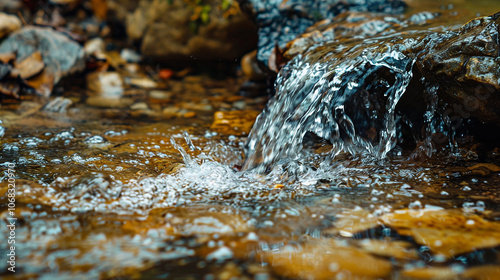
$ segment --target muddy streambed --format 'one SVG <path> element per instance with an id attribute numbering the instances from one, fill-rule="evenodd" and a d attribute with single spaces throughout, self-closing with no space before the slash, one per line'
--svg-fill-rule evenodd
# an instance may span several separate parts
<path id="1" fill-rule="evenodd" d="M 482 154 L 475 145 L 466 145 L 436 153 L 430 159 L 412 158 L 411 152 L 395 148 L 384 161 L 341 154 L 330 161 L 324 152 L 330 148 L 327 143 L 305 147 L 300 161 L 275 166 L 266 174 L 240 170 L 244 160 L 243 147 L 250 128 L 257 114 L 264 108 L 267 98 L 246 98 L 235 95 L 241 80 L 235 78 L 215 79 L 202 75 L 189 75 L 181 79 L 169 81 L 170 94 L 147 93 L 128 109 L 106 109 L 90 106 L 73 91 L 62 94 L 76 103 L 64 113 L 51 112 L 34 100 L 2 104 L 0 116 L 3 135 L 0 139 L 2 177 L 0 187 L 2 250 L 2 279 L 353 279 L 500 279 L 500 151 L 496 148 Z M 411 12 L 428 9 L 451 14 L 444 17 L 451 22 L 461 23 L 479 13 L 488 15 L 496 1 L 456 1 L 453 8 L 438 1 L 409 1 Z M 12 254 L 7 240 L 15 240 L 15 274 L 8 271 L 7 254 Z M 9 206 L 9 183 L 15 183 L 15 205 Z M 7 227 L 15 217 L 15 229 Z"/>

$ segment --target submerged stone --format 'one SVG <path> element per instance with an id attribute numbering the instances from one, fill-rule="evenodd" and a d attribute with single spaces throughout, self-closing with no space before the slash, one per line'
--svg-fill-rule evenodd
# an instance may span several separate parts
<path id="1" fill-rule="evenodd" d="M 259 37 L 257 59 L 267 65 L 270 56 L 271 56 L 275 47 L 283 48 L 286 44 L 297 36 L 301 34 L 310 26 L 319 20 L 331 18 L 345 11 L 374 12 L 389 13 L 397 14 L 403 12 L 406 6 L 405 2 L 398 0 L 374 0 L 362 1 L 352 0 L 342 1 L 338 0 L 318 1 L 306 1 L 296 0 L 292 1 L 272 0 L 261 1 L 255 0 L 240 0 L 243 6 L 252 13 L 259 28 Z"/>

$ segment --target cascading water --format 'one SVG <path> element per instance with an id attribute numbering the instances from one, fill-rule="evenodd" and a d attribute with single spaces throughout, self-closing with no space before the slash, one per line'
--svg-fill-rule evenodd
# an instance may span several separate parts
<path id="1" fill-rule="evenodd" d="M 257 120 L 246 146 L 247 159 L 244 168 L 249 169 L 256 167 L 261 171 L 281 159 L 293 159 L 301 149 L 304 137 L 309 132 L 331 142 L 333 146 L 331 153 L 333 156 L 344 150 L 354 154 L 370 154 L 382 157 L 394 147 L 396 138 L 396 121 L 395 108 L 411 80 L 414 60 L 391 48 L 384 45 L 366 48 L 362 45 L 356 45 L 343 49 L 339 46 L 339 53 L 328 52 L 332 49 L 332 43 L 317 46 L 314 50 L 298 56 L 281 70 L 275 85 L 277 93 Z M 342 60 L 337 57 L 348 56 L 354 59 Z M 373 79 L 384 75 L 384 79 L 377 81 Z M 352 104 L 354 99 L 362 101 L 358 104 Z"/>

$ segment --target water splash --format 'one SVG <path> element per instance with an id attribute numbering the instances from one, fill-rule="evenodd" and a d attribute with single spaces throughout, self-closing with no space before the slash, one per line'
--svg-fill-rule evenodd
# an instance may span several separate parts
<path id="1" fill-rule="evenodd" d="M 415 60 L 406 56 L 395 46 L 387 46 L 379 42 L 374 43 L 370 42 L 362 44 L 343 45 L 332 43 L 321 44 L 302 55 L 297 56 L 281 70 L 276 82 L 277 93 L 257 120 L 246 144 L 247 159 L 243 168 L 248 169 L 256 168 L 261 172 L 282 159 L 295 160 L 302 148 L 303 140 L 307 133 L 311 133 L 334 144 L 330 155 L 334 156 L 343 151 L 353 154 L 367 154 L 383 158 L 396 144 L 396 106 L 407 88 L 412 77 L 412 71 Z M 339 59 L 346 56 L 352 59 Z"/>

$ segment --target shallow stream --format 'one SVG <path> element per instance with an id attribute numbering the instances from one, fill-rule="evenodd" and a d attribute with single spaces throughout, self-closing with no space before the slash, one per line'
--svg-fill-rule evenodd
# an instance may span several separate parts
<path id="1" fill-rule="evenodd" d="M 1 245 L 3 279 L 334 279 L 500 279 L 500 150 L 495 147 L 482 154 L 479 147 L 468 144 L 435 151 L 431 158 L 413 156 L 413 151 L 397 148 L 383 151 L 385 159 L 351 154 L 340 150 L 332 158 L 331 143 L 321 142 L 303 146 L 295 160 L 271 163 L 265 171 L 257 169 L 244 170 L 244 148 L 250 126 L 268 100 L 236 96 L 239 79 L 216 80 L 202 75 L 172 81 L 170 87 L 183 89 L 164 104 L 151 97 L 144 100 L 150 109 L 102 109 L 86 105 L 73 94 L 66 94 L 78 101 L 64 113 L 49 112 L 32 100 L 2 105 L 0 112 L 1 123 L 0 154 L 1 173 L 0 198 L 2 222 L 0 235 L 9 237 L 8 218 L 16 218 L 15 236 L 16 274 L 7 274 L 5 257 L 8 253 L 6 241 Z M 499 8 L 497 1 L 415 1 L 409 1 L 409 14 L 424 10 L 441 12 L 448 26 L 463 23 L 479 14 L 486 15 Z M 13 213 L 8 209 L 9 174 L 15 174 L 16 201 Z M 196 113 L 173 116 L 153 112 L 159 106 L 182 108 Z M 235 113 L 221 113 L 213 122 L 216 111 Z"/>

